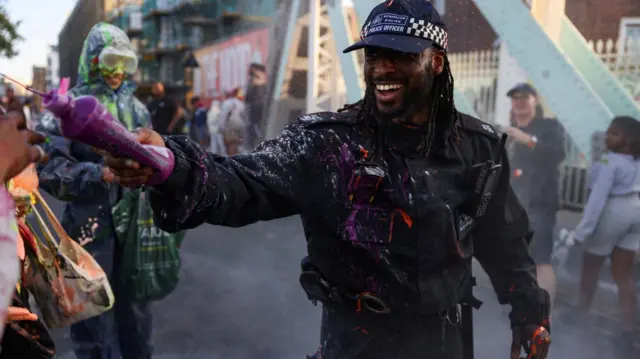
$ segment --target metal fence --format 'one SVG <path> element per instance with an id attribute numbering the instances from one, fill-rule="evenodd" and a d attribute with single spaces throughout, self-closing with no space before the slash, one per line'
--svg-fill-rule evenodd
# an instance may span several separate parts
<path id="1" fill-rule="evenodd" d="M 499 51 L 492 48 L 492 50 L 456 53 L 449 54 L 450 65 L 455 81 L 455 88 L 462 93 L 474 108 L 479 117 L 485 121 L 493 123 L 496 109 L 496 99 L 497 81 L 499 73 Z"/>

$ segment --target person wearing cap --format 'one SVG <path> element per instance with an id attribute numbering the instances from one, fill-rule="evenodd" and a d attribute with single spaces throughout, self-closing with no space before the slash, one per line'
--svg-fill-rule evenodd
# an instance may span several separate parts
<path id="1" fill-rule="evenodd" d="M 344 51 L 365 49 L 365 98 L 338 111 L 306 115 L 285 128 L 279 136 L 261 143 L 252 153 L 228 157 L 207 153 L 194 142 L 182 137 L 163 136 L 148 130 L 138 134 L 139 142 L 168 147 L 176 157 L 175 169 L 166 182 L 149 187 L 157 224 L 169 233 L 207 223 L 233 227 L 299 214 L 303 222 L 309 255 L 302 260 L 300 282 L 310 300 L 323 306 L 320 349 L 309 358 L 342 359 L 358 358 L 453 359 L 463 358 L 460 302 L 470 303 L 471 255 L 475 255 L 490 276 L 501 303 L 512 305 L 512 359 L 519 359 L 523 343 L 532 341 L 532 358 L 545 359 L 550 339 L 548 328 L 549 295 L 537 286 L 534 263 L 527 250 L 528 218 L 509 185 L 510 172 L 502 140 L 491 126 L 456 110 L 453 99 L 453 79 L 447 57 L 447 29 L 431 3 L 424 0 L 390 0 L 375 7 L 364 24 L 361 40 Z M 112 172 L 105 180 L 132 186 L 146 184 L 152 169 L 133 168 L 127 160 L 108 156 L 104 159 Z"/>
<path id="2" fill-rule="evenodd" d="M 512 175 L 511 183 L 521 202 L 527 211 L 534 234 L 530 248 L 530 252 L 537 265 L 537 277 L 541 286 L 549 292 L 552 302 L 556 292 L 556 277 L 551 263 L 556 215 L 559 209 L 559 167 L 565 158 L 565 130 L 558 120 L 545 118 L 543 110 L 538 100 L 538 94 L 534 87 L 527 83 L 519 83 L 506 93 L 512 100 L 511 126 L 505 129 L 513 144 L 513 155 L 511 159 Z"/>

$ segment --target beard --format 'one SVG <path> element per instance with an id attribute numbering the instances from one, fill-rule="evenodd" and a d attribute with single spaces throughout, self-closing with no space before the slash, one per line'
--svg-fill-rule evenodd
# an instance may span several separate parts
<path id="1" fill-rule="evenodd" d="M 369 75 L 366 82 L 365 100 L 377 119 L 384 121 L 393 121 L 397 123 L 407 123 L 418 113 L 424 110 L 433 101 L 432 96 L 435 77 L 432 70 L 428 68 L 419 79 L 413 80 L 407 79 L 403 82 L 406 89 L 403 97 L 401 106 L 395 110 L 391 111 L 382 111 L 377 105 L 374 81 Z"/>

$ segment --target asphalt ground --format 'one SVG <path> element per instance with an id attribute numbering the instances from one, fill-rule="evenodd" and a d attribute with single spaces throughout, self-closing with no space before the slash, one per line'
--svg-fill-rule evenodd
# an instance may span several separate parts
<path id="1" fill-rule="evenodd" d="M 205 225 L 189 232 L 181 250 L 183 264 L 180 283 L 176 291 L 162 301 L 154 304 L 154 325 L 155 359 L 302 359 L 318 347 L 320 310 L 307 300 L 298 282 L 299 262 L 306 252 L 303 232 L 297 216 L 235 229 Z M 555 309 L 552 333 L 554 341 L 549 359 L 592 359 L 613 358 L 608 337 L 615 329 L 615 289 L 605 281 L 598 296 L 593 318 L 595 331 L 589 334 L 580 333 L 560 322 L 567 314 L 575 288 L 575 268 L 566 270 L 562 285 L 562 295 Z M 475 270 L 480 282 L 474 293 L 485 303 L 474 317 L 476 359 L 508 359 L 511 336 L 507 316 L 510 308 L 499 305 L 484 273 L 477 265 Z M 53 331 L 58 349 L 58 358 L 74 359 L 67 329 Z M 572 228 L 580 217 L 571 213 L 560 213 L 559 228 Z M 49 203 L 57 214 L 61 214 L 61 203 L 48 197 Z"/>

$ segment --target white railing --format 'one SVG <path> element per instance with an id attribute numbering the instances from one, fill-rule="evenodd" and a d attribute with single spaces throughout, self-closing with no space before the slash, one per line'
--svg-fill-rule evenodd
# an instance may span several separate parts
<path id="1" fill-rule="evenodd" d="M 494 122 L 494 117 L 496 106 L 496 93 L 499 62 L 499 50 L 487 50 L 485 51 L 479 51 L 459 53 L 453 53 L 449 55 L 449 59 L 452 72 L 455 82 L 455 87 L 464 95 L 474 108 L 481 119 L 490 123 Z"/>
<path id="2" fill-rule="evenodd" d="M 474 107 L 481 119 L 490 123 L 494 122 L 494 117 L 496 106 L 496 92 L 499 62 L 499 49 L 457 53 L 450 53 L 449 58 L 456 88 L 464 94 Z M 616 75 L 625 88 L 635 98 L 640 102 L 640 38 L 630 38 L 623 41 L 606 40 L 588 41 L 591 47 L 595 53 L 599 55 L 602 60 L 612 73 Z"/>
<path id="3" fill-rule="evenodd" d="M 611 72 L 615 74 L 623 85 L 636 100 L 640 102 L 640 38 L 628 38 L 622 41 L 615 41 L 612 39 L 605 40 L 589 41 L 589 45 L 595 53 L 599 55 L 603 62 L 607 65 Z"/>

